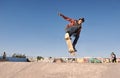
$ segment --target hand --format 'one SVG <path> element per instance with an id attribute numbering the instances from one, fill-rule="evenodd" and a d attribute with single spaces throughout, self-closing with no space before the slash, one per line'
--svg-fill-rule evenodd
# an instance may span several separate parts
<path id="1" fill-rule="evenodd" d="M 59 16 L 63 16 L 63 14 L 59 13 L 58 14 Z"/>

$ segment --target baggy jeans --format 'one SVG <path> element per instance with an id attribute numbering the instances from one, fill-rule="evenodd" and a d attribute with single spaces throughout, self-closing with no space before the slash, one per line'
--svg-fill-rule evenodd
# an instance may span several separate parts
<path id="1" fill-rule="evenodd" d="M 73 35 L 74 35 L 75 39 L 74 39 L 72 44 L 74 49 L 75 51 L 76 49 L 75 50 L 75 45 L 76 45 L 79 38 L 79 34 L 78 36 L 77 33 L 75 32 L 77 32 L 79 28 L 76 26 L 72 26 L 74 27 L 67 28 L 65 29 L 66 33 L 69 33 L 70 37 Z"/>

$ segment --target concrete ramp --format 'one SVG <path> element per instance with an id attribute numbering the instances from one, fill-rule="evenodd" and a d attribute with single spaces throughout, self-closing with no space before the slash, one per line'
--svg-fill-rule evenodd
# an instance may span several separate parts
<path id="1" fill-rule="evenodd" d="M 33 62 L 0 62 L 0 78 L 120 78 L 120 64 L 116 63 L 118 64 L 114 64 L 108 63 L 110 64 L 104 63 L 105 64 L 101 63 L 99 64 L 87 63 L 49 63 Z"/>

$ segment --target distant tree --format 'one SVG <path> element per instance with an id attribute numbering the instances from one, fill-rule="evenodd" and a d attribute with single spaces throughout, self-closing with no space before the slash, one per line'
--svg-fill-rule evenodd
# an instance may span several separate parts
<path id="1" fill-rule="evenodd" d="M 26 58 L 26 55 L 24 54 L 18 54 L 14 53 L 12 56 L 12 57 L 21 58 Z"/>
<path id="2" fill-rule="evenodd" d="M 38 60 L 42 60 L 45 59 L 41 56 L 37 56 L 37 62 Z"/>

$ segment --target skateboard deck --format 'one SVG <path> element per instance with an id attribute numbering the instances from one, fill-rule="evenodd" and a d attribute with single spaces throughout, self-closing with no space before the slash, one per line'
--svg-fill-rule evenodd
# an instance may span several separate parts
<path id="1" fill-rule="evenodd" d="M 68 33 L 66 33 L 65 36 L 66 43 L 68 47 L 68 50 L 71 55 L 75 55 L 75 51 L 73 47 L 72 42 Z"/>

